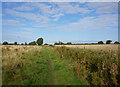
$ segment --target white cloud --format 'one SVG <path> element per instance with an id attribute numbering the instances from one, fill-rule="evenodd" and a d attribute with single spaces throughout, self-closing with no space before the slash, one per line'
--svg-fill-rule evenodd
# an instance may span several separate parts
<path id="1" fill-rule="evenodd" d="M 48 4 L 44 3 L 26 2 L 28 3 L 24 3 L 21 5 L 16 6 L 12 9 L 6 9 L 6 13 L 7 13 L 14 16 L 21 17 L 25 18 L 26 19 L 32 20 L 36 22 L 49 22 L 51 20 L 55 21 L 59 20 L 60 17 L 65 15 L 64 14 L 64 13 L 71 14 L 83 13 L 84 14 L 91 12 L 91 10 L 89 10 L 86 8 L 80 7 L 80 3 L 78 3 L 75 5 L 73 5 L 67 2 L 60 2 L 56 3 L 50 2 Z M 35 11 L 35 13 L 33 12 L 33 13 L 29 11 L 33 11 L 31 10 Z M 55 17 L 54 19 L 50 19 L 51 17 Z M 24 12 L 24 11 L 28 11 L 29 12 Z"/>
<path id="2" fill-rule="evenodd" d="M 20 28 L 20 30 L 31 31 L 35 31 L 36 29 L 35 28 L 23 27 L 24 28 Z"/>
<path id="3" fill-rule="evenodd" d="M 16 26 L 24 26 L 26 24 L 23 24 L 16 20 L 3 20 L 2 23 L 3 21 L 3 25 L 7 25 Z"/>
<path id="4" fill-rule="evenodd" d="M 57 14 L 55 15 L 51 16 L 53 17 L 59 17 L 65 15 L 63 14 Z"/>
<path id="5" fill-rule="evenodd" d="M 35 25 L 33 25 L 33 27 L 38 28 L 43 28 L 50 27 L 48 28 L 52 27 L 55 27 L 56 25 L 57 24 L 53 24 L 49 23 L 51 24 L 45 23 L 39 24 L 39 23 Z"/>
<path id="6" fill-rule="evenodd" d="M 8 9 L 6 9 L 6 13 L 7 13 L 14 16 L 21 17 L 25 18 L 26 19 L 32 20 L 36 22 L 48 22 L 50 19 L 45 16 L 39 14 L 29 13 L 19 12 L 14 10 Z"/>
<path id="7" fill-rule="evenodd" d="M 117 12 L 118 10 L 118 3 L 116 2 L 90 2 L 92 3 L 88 3 L 87 6 L 92 9 L 96 10 L 96 13 L 108 13 Z"/>
<path id="8" fill-rule="evenodd" d="M 2 35 L 3 36 L 3 40 L 8 40 L 6 41 L 11 42 L 17 41 L 19 43 L 23 42 L 27 42 L 32 41 L 36 39 L 35 35 L 31 32 L 25 31 L 15 31 L 7 30 L 9 31 L 5 31 Z M 10 40 L 11 41 L 9 41 L 9 40 Z"/>
<path id="9" fill-rule="evenodd" d="M 54 28 L 57 29 L 67 31 L 78 31 L 91 30 L 95 30 L 93 31 L 97 30 L 101 30 L 110 29 L 116 26 L 117 26 L 118 23 L 116 22 L 118 22 L 117 15 L 101 15 L 97 17 L 86 17 L 81 19 L 77 22 L 71 23 L 67 25 L 59 26 Z"/>
<path id="10" fill-rule="evenodd" d="M 14 9 L 20 11 L 29 11 L 33 10 L 33 8 L 29 6 L 23 4 L 23 5 L 12 9 Z"/>
<path id="11" fill-rule="evenodd" d="M 52 20 L 54 21 L 57 21 L 60 17 L 64 15 L 65 14 L 60 13 L 62 14 L 57 14 L 52 16 L 52 17 L 56 18 Z"/>
<path id="12" fill-rule="evenodd" d="M 86 8 L 84 8 L 80 7 L 80 3 L 75 5 L 73 5 L 67 2 L 56 2 L 58 3 L 54 3 L 58 6 L 58 10 L 61 12 L 64 12 L 70 14 L 83 13 L 88 13 L 92 11 L 90 10 L 89 10 Z"/>

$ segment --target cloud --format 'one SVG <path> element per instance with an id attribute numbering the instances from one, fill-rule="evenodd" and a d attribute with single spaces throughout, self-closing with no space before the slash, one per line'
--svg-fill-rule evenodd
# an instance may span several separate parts
<path id="1" fill-rule="evenodd" d="M 33 8 L 29 6 L 25 5 L 27 4 L 22 4 L 24 5 L 14 8 L 13 7 L 14 10 L 23 11 L 29 11 L 33 10 Z"/>
<path id="2" fill-rule="evenodd" d="M 20 30 L 29 31 L 35 31 L 36 29 L 35 28 L 23 27 L 24 28 L 20 28 Z"/>
<path id="3" fill-rule="evenodd" d="M 24 26 L 26 24 L 23 24 L 16 20 L 3 20 L 2 23 L 3 21 L 3 25 L 7 25 L 16 26 Z"/>
<path id="4" fill-rule="evenodd" d="M 45 16 L 39 14 L 29 13 L 20 12 L 13 10 L 10 9 L 6 9 L 6 13 L 7 13 L 13 16 L 21 17 L 26 19 L 35 21 L 36 22 L 48 22 L 50 19 Z"/>
<path id="5" fill-rule="evenodd" d="M 53 17 L 59 17 L 65 15 L 63 14 L 57 14 L 55 15 L 51 16 Z"/>
<path id="6" fill-rule="evenodd" d="M 87 4 L 88 8 L 93 9 L 97 10 L 96 11 L 96 13 L 111 13 L 119 11 L 118 10 L 118 3 L 116 2 L 91 2 Z"/>
<path id="7" fill-rule="evenodd" d="M 54 28 L 57 29 L 65 31 L 81 31 L 88 30 L 86 31 L 90 30 L 92 30 L 96 31 L 94 30 L 98 31 L 101 30 L 110 29 L 116 26 L 117 26 L 118 23 L 116 22 L 118 22 L 117 15 L 101 15 L 97 17 L 85 17 L 81 19 L 77 22 L 69 23 L 71 24 L 60 26 Z"/>
<path id="8" fill-rule="evenodd" d="M 57 14 L 52 16 L 52 17 L 56 18 L 52 20 L 54 21 L 57 21 L 60 17 L 64 15 L 65 14 L 60 13 L 62 14 Z"/>
<path id="9" fill-rule="evenodd" d="M 55 24 L 51 24 L 53 23 L 47 24 L 49 23 L 42 23 L 44 24 L 39 24 L 33 25 L 33 27 L 38 28 L 46 28 L 49 27 L 47 28 L 58 26 Z"/>
<path id="10" fill-rule="evenodd" d="M 73 5 L 67 2 L 58 2 L 54 3 L 58 6 L 58 9 L 57 10 L 61 12 L 64 12 L 68 14 L 72 14 L 83 13 L 83 14 L 91 12 L 91 10 L 89 10 L 86 8 L 80 7 L 80 3 L 79 3 L 75 5 Z"/>
<path id="11" fill-rule="evenodd" d="M 80 3 L 73 3 L 73 4 L 66 2 L 60 2 L 56 3 L 58 2 L 41 3 L 29 2 L 30 3 L 26 2 L 28 3 L 22 3 L 22 6 L 21 4 L 10 9 L 11 8 L 6 9 L 6 13 L 7 13 L 14 16 L 21 17 L 32 20 L 38 22 L 49 22 L 51 20 L 56 21 L 62 16 L 64 16 L 64 13 L 71 14 L 75 14 L 80 13 L 85 14 L 90 12 L 92 11 L 87 9 L 89 8 L 86 8 L 80 7 Z M 49 19 L 52 17 L 57 17 L 54 19 Z M 24 11 L 28 11 L 29 12 L 24 12 Z M 31 11 L 35 11 L 35 13 L 33 12 Z"/>
<path id="12" fill-rule="evenodd" d="M 13 31 L 9 30 L 7 31 L 5 30 L 2 34 L 3 40 L 7 40 L 8 42 L 12 42 L 17 41 L 19 43 L 24 42 L 28 42 L 36 39 L 35 35 L 31 32 L 25 31 Z"/>

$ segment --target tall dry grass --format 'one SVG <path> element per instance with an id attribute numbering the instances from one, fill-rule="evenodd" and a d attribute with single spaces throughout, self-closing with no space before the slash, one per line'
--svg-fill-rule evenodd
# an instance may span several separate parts
<path id="1" fill-rule="evenodd" d="M 82 79 L 83 81 L 87 81 L 89 84 L 94 85 L 102 85 L 115 86 L 119 84 L 119 76 L 120 74 L 118 70 L 119 70 L 118 63 L 119 65 L 118 56 L 118 50 L 113 50 L 114 46 L 112 49 L 96 50 L 83 48 L 84 49 L 78 48 L 69 48 L 72 46 L 67 47 L 63 46 L 64 47 L 56 47 L 56 51 L 60 54 L 61 58 L 65 58 L 66 59 L 71 60 L 71 67 L 76 61 L 76 65 L 75 65 L 73 70 L 77 75 L 78 79 Z M 97 49 L 96 47 L 95 49 Z M 99 49 L 99 46 L 98 47 Z"/>

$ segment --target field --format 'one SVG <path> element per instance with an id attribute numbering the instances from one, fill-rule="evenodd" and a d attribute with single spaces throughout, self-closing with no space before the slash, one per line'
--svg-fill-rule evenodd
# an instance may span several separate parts
<path id="1" fill-rule="evenodd" d="M 74 45 L 54 46 L 31 46 L 9 45 L 5 45 L 3 46 L 2 47 L 2 84 L 5 85 L 103 85 L 114 86 L 119 84 L 120 86 L 120 66 L 118 60 L 118 45 Z"/>

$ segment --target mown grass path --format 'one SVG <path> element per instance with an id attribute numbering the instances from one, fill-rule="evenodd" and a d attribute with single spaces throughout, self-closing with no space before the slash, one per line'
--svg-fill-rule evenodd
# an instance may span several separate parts
<path id="1" fill-rule="evenodd" d="M 69 61 L 64 59 L 64 60 L 60 58 L 59 54 L 56 53 L 54 49 L 55 48 L 48 47 L 44 47 L 42 52 L 46 54 L 44 57 L 48 58 L 48 62 L 49 66 L 48 68 L 49 72 L 49 79 L 50 83 L 48 84 L 53 85 L 80 85 L 84 84 L 84 83 L 78 80 L 75 72 L 73 72 L 73 68 L 72 70 L 69 66 L 68 68 L 69 62 Z"/>

